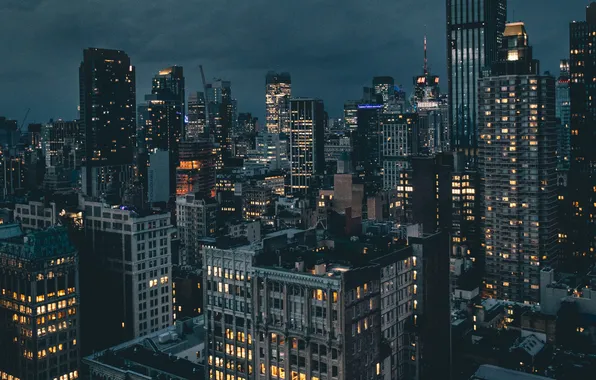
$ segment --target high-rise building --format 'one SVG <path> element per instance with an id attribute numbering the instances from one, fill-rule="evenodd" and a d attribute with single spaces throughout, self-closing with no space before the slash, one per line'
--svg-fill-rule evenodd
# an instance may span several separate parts
<path id="1" fill-rule="evenodd" d="M 205 94 L 202 92 L 190 92 L 188 100 L 188 122 L 186 128 L 186 140 L 194 140 L 205 136 L 208 132 L 207 127 Z"/>
<path id="2" fill-rule="evenodd" d="M 484 244 L 486 264 L 485 294 L 491 297 L 519 302 L 539 303 L 539 274 L 541 267 L 555 261 L 557 254 L 557 203 L 555 89 L 554 77 L 539 74 L 538 61 L 533 59 L 524 23 L 507 23 L 503 36 L 503 45 L 499 52 L 499 60 L 493 65 L 492 74 L 481 79 L 479 83 L 479 163 L 483 201 L 483 216 Z"/>
<path id="3" fill-rule="evenodd" d="M 73 168 L 80 166 L 83 153 L 83 142 L 81 138 L 80 123 L 76 121 L 53 120 L 42 126 L 41 135 L 41 145 L 46 167 L 53 166 L 63 166 Z"/>
<path id="4" fill-rule="evenodd" d="M 216 144 L 216 168 L 222 169 L 226 160 L 232 156 L 232 134 L 234 123 L 235 100 L 232 98 L 231 87 L 231 82 L 219 79 L 212 83 L 208 84 L 206 94 L 209 119 L 208 124 L 209 135 L 212 136 Z"/>
<path id="5" fill-rule="evenodd" d="M 382 136 L 381 140 L 383 173 L 383 188 L 386 190 L 396 190 L 398 185 L 403 185 L 403 181 L 400 175 L 411 168 L 410 161 L 411 156 L 416 153 L 418 125 L 418 118 L 416 114 L 403 114 L 385 113 L 380 116 L 381 120 Z"/>
<path id="6" fill-rule="evenodd" d="M 596 105 L 592 100 L 596 95 L 596 67 L 594 63 L 596 56 L 596 51 L 588 46 L 596 44 L 596 4 L 592 3 L 586 8 L 586 21 L 580 22 L 574 22 L 570 24 L 570 88 L 571 113 L 571 162 L 568 183 L 569 198 L 566 202 L 572 206 L 572 220 L 569 226 L 568 237 L 570 245 L 567 257 L 586 258 L 585 264 L 592 265 L 596 256 L 596 148 L 596 134 L 594 126 L 596 122 Z M 578 268 L 585 267 L 580 264 Z"/>
<path id="7" fill-rule="evenodd" d="M 318 99 L 302 98 L 290 99 L 290 154 L 291 176 L 290 187 L 292 192 L 297 192 L 306 193 L 311 185 L 314 175 L 322 173 L 325 164 L 324 151 L 324 108 L 323 101 Z"/>
<path id="8" fill-rule="evenodd" d="M 0 226 L 0 269 L 2 273 L 0 279 L 0 379 L 77 379 L 80 373 L 79 325 L 81 320 L 79 310 L 80 303 L 78 253 L 69 240 L 66 229 L 54 228 L 24 234 L 18 224 Z"/>
<path id="9" fill-rule="evenodd" d="M 238 135 L 243 134 L 251 134 L 256 132 L 258 121 L 258 117 L 253 117 L 251 113 L 238 113 L 238 130 L 236 131 Z"/>
<path id="10" fill-rule="evenodd" d="M 180 143 L 178 166 L 176 170 L 176 196 L 199 193 L 205 197 L 215 197 L 216 173 L 215 174 L 216 165 L 216 149 L 212 143 L 206 139 L 199 139 L 192 141 L 184 141 Z"/>
<path id="11" fill-rule="evenodd" d="M 344 116 L 345 126 L 347 130 L 353 131 L 357 129 L 358 123 L 357 121 L 358 105 L 362 102 L 358 100 L 349 100 L 344 103 Z"/>
<path id="12" fill-rule="evenodd" d="M 289 115 L 288 111 L 289 101 L 291 97 L 291 78 L 290 74 L 286 72 L 282 73 L 278 73 L 271 71 L 266 74 L 266 128 L 269 133 L 289 133 Z"/>
<path id="13" fill-rule="evenodd" d="M 571 112 L 570 97 L 570 69 L 569 60 L 563 59 L 560 63 L 560 72 L 556 87 L 556 116 L 558 120 L 559 129 L 557 143 L 558 169 L 562 171 L 568 171 L 570 164 L 570 140 L 571 136 L 570 129 Z"/>
<path id="14" fill-rule="evenodd" d="M 138 160 L 139 170 L 142 178 L 146 178 L 147 164 L 148 155 L 158 150 L 167 151 L 169 155 L 169 171 L 173 173 L 177 165 L 179 145 L 181 139 L 184 134 L 184 117 L 185 101 L 183 68 L 179 66 L 173 66 L 159 71 L 153 78 L 151 94 L 145 96 L 146 104 L 140 105 L 138 111 L 139 117 L 138 130 L 139 156 Z M 176 185 L 175 177 L 171 175 L 169 188 L 172 195 L 175 191 Z"/>
<path id="15" fill-rule="evenodd" d="M 94 301 L 84 305 L 82 318 L 85 350 L 90 351 L 105 348 L 130 339 L 144 336 L 172 325 L 172 290 L 171 286 L 172 266 L 172 235 L 174 231 L 172 226 L 170 213 L 163 213 L 148 211 L 134 211 L 125 206 L 110 206 L 97 202 L 84 202 L 85 250 L 81 257 L 81 270 L 83 274 L 81 284 L 84 294 Z M 105 313 L 105 308 L 108 304 L 112 306 L 109 313 Z"/>
<path id="16" fill-rule="evenodd" d="M 373 78 L 372 83 L 372 88 L 374 96 L 378 97 L 382 103 L 385 111 L 387 111 L 390 105 L 394 99 L 394 92 L 395 82 L 393 77 L 387 76 L 379 76 Z"/>
<path id="17" fill-rule="evenodd" d="M 358 122 L 353 144 L 354 166 L 358 173 L 365 178 L 366 185 L 369 185 L 374 183 L 380 185 L 380 177 L 382 165 L 382 143 L 383 131 L 381 127 L 381 115 L 383 111 L 383 105 L 379 104 L 358 104 L 357 121 Z"/>
<path id="18" fill-rule="evenodd" d="M 478 79 L 482 77 L 483 70 L 490 69 L 492 63 L 497 60 L 507 15 L 507 0 L 447 0 L 447 37 L 448 59 L 447 63 L 450 107 L 449 112 L 449 124 L 452 128 L 451 136 L 452 148 L 464 152 L 471 163 L 475 162 L 477 153 L 478 137 L 477 129 L 479 124 L 477 112 L 478 104 Z"/>
<path id="19" fill-rule="evenodd" d="M 120 167 L 133 164 L 136 129 L 136 119 L 135 114 L 136 106 L 135 68 L 131 63 L 129 56 L 124 51 L 93 48 L 84 49 L 84 56 L 79 69 L 80 99 L 80 111 L 81 129 L 84 141 L 84 149 L 85 155 L 83 159 L 86 172 L 85 181 L 83 188 L 84 193 L 94 196 L 102 195 L 94 193 L 91 187 L 97 172 L 92 174 L 91 167 Z M 122 184 L 113 184 L 117 187 L 122 188 Z M 111 173 L 119 169 L 110 169 Z M 123 193 L 118 188 L 115 192 Z M 119 177 L 113 174 L 112 178 Z"/>
<path id="20" fill-rule="evenodd" d="M 204 198 L 199 194 L 187 194 L 182 196 L 178 196 L 176 200 L 176 219 L 180 240 L 186 251 L 187 258 L 186 263 L 192 265 L 197 265 L 200 267 L 201 260 L 200 253 L 199 239 L 205 237 L 214 237 L 216 233 L 216 215 L 218 205 L 214 198 Z"/>

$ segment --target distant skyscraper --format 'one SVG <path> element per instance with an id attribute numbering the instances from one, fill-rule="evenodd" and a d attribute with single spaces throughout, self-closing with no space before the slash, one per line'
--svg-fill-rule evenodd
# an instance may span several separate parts
<path id="1" fill-rule="evenodd" d="M 316 99 L 297 98 L 290 100 L 290 141 L 291 191 L 305 193 L 307 192 L 313 180 L 313 175 L 321 173 L 324 169 L 324 108 L 323 101 Z"/>
<path id="2" fill-rule="evenodd" d="M 133 160 L 133 152 L 135 133 L 135 111 L 136 103 L 135 80 L 135 69 L 126 53 L 116 50 L 90 48 L 84 50 L 84 58 L 80 66 L 80 116 L 85 143 L 85 165 L 90 166 L 110 166 L 131 164 Z"/>
<path id="3" fill-rule="evenodd" d="M 194 194 L 198 193 L 202 197 L 215 197 L 216 173 L 215 174 L 216 165 L 216 150 L 211 141 L 203 138 L 198 140 L 181 142 L 180 147 L 178 166 L 176 170 L 176 195 L 181 196 L 190 193 Z"/>
<path id="4" fill-rule="evenodd" d="M 232 97 L 231 82 L 219 79 L 207 85 L 207 93 L 206 93 L 209 118 L 208 127 L 210 136 L 212 136 L 216 144 L 217 160 L 217 168 L 220 169 L 224 167 L 224 161 L 232 155 L 232 151 L 231 146 L 232 140 L 231 136 L 234 124 L 234 118 L 235 102 Z"/>
<path id="5" fill-rule="evenodd" d="M 122 51 L 93 48 L 84 49 L 84 56 L 79 69 L 80 99 L 80 115 L 85 155 L 83 164 L 85 168 L 83 175 L 83 192 L 88 195 L 95 196 L 121 195 L 123 191 L 122 177 L 120 173 L 126 170 L 123 166 L 132 164 L 135 144 L 136 128 L 135 112 L 136 108 L 135 71 L 127 54 Z M 108 178 L 114 181 L 104 185 L 94 186 L 94 182 L 106 182 Z M 98 193 L 99 188 L 105 188 L 107 193 Z M 108 175 L 97 179 L 100 172 Z M 91 168 L 104 167 L 98 171 Z"/>
<path id="6" fill-rule="evenodd" d="M 80 375 L 80 301 L 78 253 L 69 240 L 66 229 L 56 228 L 24 234 L 18 224 L 0 226 L 0 229 L 0 309 L 0 379 L 77 379 Z"/>
<path id="7" fill-rule="evenodd" d="M 393 77 L 387 76 L 380 76 L 378 77 L 374 77 L 372 83 L 373 87 L 372 87 L 374 95 L 380 96 L 382 102 L 386 111 L 394 98 L 394 92 L 395 82 Z"/>
<path id="8" fill-rule="evenodd" d="M 571 117 L 570 92 L 570 71 L 569 60 L 561 60 L 560 65 L 560 73 L 556 87 L 556 116 L 558 120 L 559 126 L 557 153 L 558 157 L 558 168 L 565 171 L 569 169 L 570 161 L 570 121 Z"/>
<path id="9" fill-rule="evenodd" d="M 345 125 L 346 129 L 352 131 L 356 130 L 358 125 L 357 120 L 358 105 L 362 102 L 361 101 L 355 100 L 349 100 L 344 103 L 344 117 Z"/>
<path id="10" fill-rule="evenodd" d="M 258 117 L 253 117 L 251 113 L 239 113 L 238 118 L 238 129 L 237 134 L 250 134 L 255 133 L 258 121 Z"/>
<path id="11" fill-rule="evenodd" d="M 473 163 L 477 154 L 478 136 L 477 132 L 478 126 L 477 106 L 479 93 L 477 87 L 478 79 L 482 77 L 483 70 L 490 69 L 492 63 L 496 61 L 501 42 L 507 14 L 507 0 L 447 0 L 447 24 L 448 72 L 450 111 L 450 117 L 452 148 L 464 152 Z"/>
<path id="12" fill-rule="evenodd" d="M 416 114 L 405 114 L 385 113 L 380 116 L 381 120 L 380 122 L 382 130 L 381 148 L 383 171 L 383 188 L 387 190 L 395 190 L 399 184 L 403 185 L 403 181 L 400 176 L 407 170 L 410 169 L 410 159 L 415 151 L 418 118 Z"/>
<path id="13" fill-rule="evenodd" d="M 381 117 L 383 110 L 383 105 L 379 104 L 361 104 L 358 106 L 357 119 L 357 128 L 353 144 L 354 166 L 357 171 L 367 179 L 365 181 L 367 185 L 375 183 L 380 184 L 380 176 L 382 164 L 382 143 L 383 131 L 381 127 Z"/>
<path id="14" fill-rule="evenodd" d="M 596 51 L 593 47 L 596 43 L 596 4 L 592 3 L 586 9 L 586 21 L 570 23 L 570 90 L 571 112 L 571 162 L 568 183 L 569 199 L 567 203 L 573 207 L 571 214 L 573 218 L 568 235 L 568 239 L 571 244 L 569 255 L 579 258 L 584 257 L 588 260 L 586 264 L 591 265 L 596 257 L 596 117 L 596 66 L 594 62 L 596 58 Z"/>
<path id="15" fill-rule="evenodd" d="M 207 133 L 206 107 L 205 94 L 202 92 L 193 92 L 189 95 L 188 102 L 188 123 L 186 127 L 186 140 L 194 140 L 199 138 Z"/>
<path id="16" fill-rule="evenodd" d="M 489 297 L 529 303 L 540 302 L 539 282 L 541 268 L 554 260 L 557 255 L 557 206 L 556 151 L 555 82 L 554 77 L 539 75 L 538 61 L 533 59 L 524 23 L 506 24 L 502 48 L 499 52 L 499 61 L 493 65 L 492 75 L 482 78 L 479 83 L 480 139 L 478 156 L 484 207 L 484 247 L 486 251 L 486 267 L 485 294 Z"/>
<path id="17" fill-rule="evenodd" d="M 184 83 L 183 68 L 179 66 L 174 66 L 159 71 L 153 78 L 151 94 L 145 96 L 146 104 L 139 106 L 138 141 L 140 150 L 139 155 L 138 163 L 142 178 L 146 178 L 144 163 L 147 159 L 147 155 L 159 150 L 168 151 L 170 156 L 169 160 L 170 172 L 174 172 L 177 165 L 179 145 L 184 129 Z M 170 176 L 170 194 L 174 194 L 176 185 L 175 177 Z"/>
<path id="18" fill-rule="evenodd" d="M 268 132 L 273 133 L 288 132 L 288 110 L 289 100 L 291 96 L 291 77 L 289 73 L 278 73 L 271 71 L 266 74 L 266 128 Z"/>

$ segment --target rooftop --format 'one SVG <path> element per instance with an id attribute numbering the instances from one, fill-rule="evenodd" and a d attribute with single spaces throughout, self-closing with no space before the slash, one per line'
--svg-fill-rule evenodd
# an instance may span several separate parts
<path id="1" fill-rule="evenodd" d="M 24 233 L 19 225 L 15 224 L 0 225 L 0 252 L 8 255 L 15 256 L 30 260 L 62 256 L 75 253 L 76 251 L 69 238 L 66 228 L 62 227 L 53 227 L 43 230 L 38 230 Z"/>
<path id="2" fill-rule="evenodd" d="M 108 366 L 118 371 L 130 372 L 153 379 L 148 372 L 148 368 L 183 378 L 202 379 L 204 372 L 203 365 L 197 363 L 196 356 L 189 359 L 189 352 L 198 352 L 202 351 L 201 345 L 204 344 L 204 316 L 188 318 L 177 321 L 176 325 L 159 331 L 145 337 L 140 337 L 103 351 L 98 352 L 84 358 L 83 362 L 92 367 Z"/>
<path id="3" fill-rule="evenodd" d="M 535 380 L 548 379 L 548 378 L 531 374 L 526 373 L 504 368 L 491 365 L 481 365 L 474 375 L 472 376 L 470 380 Z"/>

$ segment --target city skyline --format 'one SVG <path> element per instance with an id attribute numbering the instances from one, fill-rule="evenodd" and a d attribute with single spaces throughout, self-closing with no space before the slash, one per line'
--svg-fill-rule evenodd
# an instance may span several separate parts
<path id="1" fill-rule="evenodd" d="M 313 96 L 325 100 L 330 116 L 340 116 L 344 101 L 358 96 L 372 76 L 390 75 L 411 94 L 411 74 L 421 72 L 423 63 L 423 35 L 427 33 L 430 70 L 441 77 L 442 91 L 447 91 L 444 18 L 445 2 L 434 0 L 420 2 L 405 1 L 394 3 L 384 2 L 375 8 L 367 4 L 349 3 L 338 9 L 333 4 L 319 5 L 319 15 L 311 15 L 305 7 L 292 10 L 289 14 L 304 14 L 314 18 L 312 28 L 306 29 L 296 22 L 287 23 L 285 17 L 270 17 L 268 28 L 261 26 L 261 17 L 269 3 L 265 1 L 231 7 L 219 4 L 206 12 L 195 4 L 169 8 L 164 4 L 154 5 L 139 12 L 131 5 L 104 2 L 98 11 L 82 3 L 63 9 L 49 1 L 7 2 L 0 6 L 0 30 L 4 31 L 0 40 L 10 53 L 0 65 L 0 80 L 6 90 L 0 98 L 0 114 L 21 121 L 29 107 L 28 122 L 47 122 L 50 118 L 70 120 L 77 117 L 77 76 L 73 75 L 80 60 L 80 51 L 88 47 L 109 48 L 127 51 L 137 69 L 137 94 L 150 93 L 150 79 L 158 68 L 181 64 L 185 69 L 188 92 L 202 90 L 198 64 L 204 65 L 207 79 L 220 78 L 236 83 L 235 93 L 241 112 L 251 112 L 264 122 L 265 108 L 258 93 L 264 93 L 264 78 L 268 70 L 289 71 L 293 78 L 293 95 L 298 96 Z M 530 33 L 534 35 L 535 54 L 543 63 L 541 68 L 554 74 L 558 72 L 559 59 L 568 55 L 568 21 L 583 19 L 583 3 L 575 7 L 561 7 L 556 0 L 541 1 L 541 13 L 532 12 L 532 5 L 516 1 L 509 1 L 507 21 L 523 19 Z M 212 20 L 222 16 L 223 11 L 230 21 L 230 29 L 215 38 L 209 38 Z M 153 13 L 173 22 L 162 25 L 183 25 L 177 28 L 159 27 L 146 31 L 140 26 L 149 24 Z M 381 25 L 397 23 L 394 33 L 381 33 Z M 545 15 L 555 15 L 560 22 L 540 23 Z M 172 35 L 182 35 L 179 43 L 171 44 Z M 206 35 L 205 39 L 186 38 L 185 35 Z M 280 33 L 273 35 L 269 32 L 271 27 L 278 28 Z M 94 21 L 84 26 L 78 20 L 89 19 Z M 191 23 L 190 17 L 196 8 L 197 18 Z M 74 20 L 71 24 L 60 21 L 67 18 Z M 407 10 L 410 16 L 400 17 Z M 143 16 L 143 23 L 135 18 Z"/>

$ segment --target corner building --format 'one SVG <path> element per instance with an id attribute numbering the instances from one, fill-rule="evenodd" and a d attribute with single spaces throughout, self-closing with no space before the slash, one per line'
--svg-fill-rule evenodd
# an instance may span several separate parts
<path id="1" fill-rule="evenodd" d="M 0 379 L 23 380 L 51 379 L 71 380 L 79 377 L 80 360 L 79 339 L 79 320 L 78 253 L 69 240 L 66 229 L 54 228 L 24 234 L 18 224 L 0 226 Z"/>

